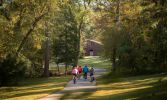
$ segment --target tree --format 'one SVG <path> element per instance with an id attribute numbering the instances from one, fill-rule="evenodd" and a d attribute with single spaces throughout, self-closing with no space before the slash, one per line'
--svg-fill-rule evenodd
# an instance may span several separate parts
<path id="1" fill-rule="evenodd" d="M 17 0 L 14 0 L 14 1 L 3 8 L 3 9 L 7 9 L 10 14 L 9 18 L 12 20 L 6 20 L 6 19 L 3 14 L 1 16 L 0 14 L 1 23 L 0 29 L 1 29 L 0 33 L 3 35 L 0 38 L 1 39 L 1 43 L 0 44 L 2 48 L 0 52 L 1 52 L 1 60 L 5 59 L 6 56 L 11 53 L 16 55 L 18 58 L 22 58 L 27 59 L 27 61 L 31 63 L 32 67 L 35 65 L 38 65 L 35 63 L 40 63 L 38 64 L 42 69 L 42 61 L 43 55 L 41 52 L 37 54 L 39 55 L 37 56 L 32 55 L 35 54 L 39 51 L 41 51 L 43 38 L 44 34 L 43 35 L 44 31 L 42 28 L 44 26 L 43 21 L 48 13 L 48 9 L 50 9 L 50 3 L 51 1 L 46 0 L 40 1 L 42 0 L 35 0 L 37 1 L 29 0 L 30 1 L 25 0 L 21 1 Z"/>
<path id="2" fill-rule="evenodd" d="M 45 28 L 46 27 L 45 31 L 46 41 L 45 39 L 45 44 L 44 57 L 45 55 L 44 59 L 45 63 L 44 61 L 44 75 L 45 77 L 49 77 L 49 35 L 47 23 L 44 24 L 46 24 Z"/>
<path id="3" fill-rule="evenodd" d="M 75 15 L 72 9 L 73 9 L 69 1 L 69 3 L 64 2 L 64 5 L 63 2 L 61 2 L 58 4 L 61 10 L 60 10 L 56 13 L 60 16 L 57 16 L 57 18 L 55 18 L 56 23 L 56 28 L 55 32 L 56 34 L 55 36 L 59 38 L 55 38 L 56 40 L 53 47 L 54 51 L 53 53 L 57 56 L 55 57 L 60 59 L 59 60 L 65 64 L 65 73 L 67 73 L 67 68 L 69 64 L 74 64 L 75 60 L 76 60 L 77 46 L 78 40 L 77 33 L 78 35 L 77 27 L 77 23 L 75 19 L 76 16 Z M 61 47 L 60 45 L 61 43 Z M 59 46 L 59 50 L 58 48 Z"/>

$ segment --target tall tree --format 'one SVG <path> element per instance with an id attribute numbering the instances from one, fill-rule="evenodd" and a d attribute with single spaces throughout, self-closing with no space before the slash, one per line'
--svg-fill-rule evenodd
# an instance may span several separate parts
<path id="1" fill-rule="evenodd" d="M 44 64 L 45 62 L 44 67 L 44 75 L 45 77 L 49 77 L 49 35 L 47 23 L 45 23 L 45 36 L 46 38 L 45 43 L 44 56 L 45 56 L 44 59 Z"/>

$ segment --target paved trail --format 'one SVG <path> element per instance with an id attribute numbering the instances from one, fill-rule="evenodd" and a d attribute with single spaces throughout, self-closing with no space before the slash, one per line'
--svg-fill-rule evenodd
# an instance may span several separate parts
<path id="1" fill-rule="evenodd" d="M 91 92 L 95 91 L 96 87 L 96 82 L 95 80 L 92 84 L 89 79 L 87 80 L 83 79 L 83 78 L 82 76 L 80 80 L 77 80 L 77 83 L 75 84 L 74 85 L 72 80 L 71 80 L 64 89 L 65 90 L 63 90 L 59 92 L 54 93 L 46 97 L 39 99 L 40 100 L 61 100 L 61 99 L 63 100 L 63 96 L 66 96 L 67 92 L 68 94 L 78 92 L 76 91 L 80 92 L 83 91 L 81 92 L 93 91 Z M 95 77 L 98 77 L 104 74 L 105 72 L 106 74 L 106 70 L 104 69 L 95 69 Z"/>

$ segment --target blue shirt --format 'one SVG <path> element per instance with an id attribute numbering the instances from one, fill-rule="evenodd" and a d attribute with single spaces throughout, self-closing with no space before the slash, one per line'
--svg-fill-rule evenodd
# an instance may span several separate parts
<path id="1" fill-rule="evenodd" d="M 87 66 L 86 65 L 83 69 L 83 72 L 87 73 L 88 71 L 89 73 L 89 70 Z"/>

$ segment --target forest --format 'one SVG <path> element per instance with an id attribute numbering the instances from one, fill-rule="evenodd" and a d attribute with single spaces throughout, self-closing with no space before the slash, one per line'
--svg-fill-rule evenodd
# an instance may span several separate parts
<path id="1" fill-rule="evenodd" d="M 167 0 L 0 0 L 0 87 L 9 86 L 17 86 L 21 80 L 30 79 L 36 79 L 52 77 L 52 76 L 69 77 L 70 70 L 71 66 L 78 66 L 80 59 L 85 58 L 85 43 L 86 39 L 90 39 L 98 41 L 103 44 L 102 52 L 100 52 L 100 57 L 109 61 L 110 65 L 108 67 L 109 73 L 112 73 L 135 76 L 140 75 L 167 73 Z M 54 63 L 54 67 L 57 69 L 55 76 L 51 71 L 51 63 Z"/>

